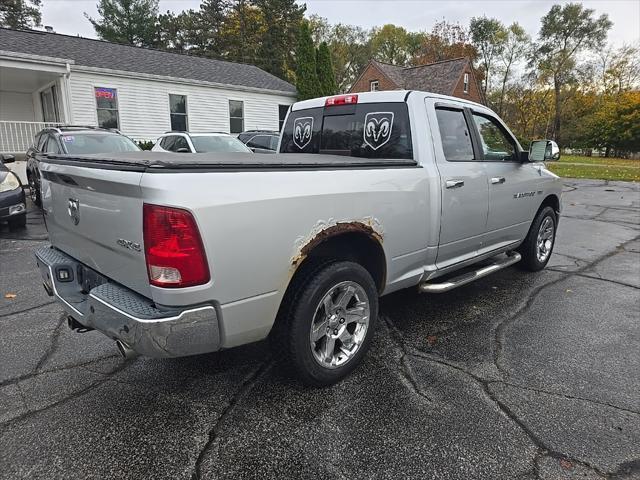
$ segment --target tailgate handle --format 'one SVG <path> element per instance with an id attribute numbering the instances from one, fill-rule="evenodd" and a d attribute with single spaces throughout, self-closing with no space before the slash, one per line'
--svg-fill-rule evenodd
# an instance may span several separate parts
<path id="1" fill-rule="evenodd" d="M 459 188 L 465 185 L 463 180 L 447 180 L 446 183 L 446 188 L 448 189 Z"/>
<path id="2" fill-rule="evenodd" d="M 494 184 L 501 184 L 505 183 L 506 180 L 505 177 L 495 177 L 491 178 L 491 183 Z"/>

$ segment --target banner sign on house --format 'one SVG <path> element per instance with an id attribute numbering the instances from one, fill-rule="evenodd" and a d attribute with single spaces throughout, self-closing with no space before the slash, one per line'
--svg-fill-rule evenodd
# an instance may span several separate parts
<path id="1" fill-rule="evenodd" d="M 95 95 L 97 99 L 114 100 L 116 99 L 116 89 L 97 87 L 95 89 Z"/>

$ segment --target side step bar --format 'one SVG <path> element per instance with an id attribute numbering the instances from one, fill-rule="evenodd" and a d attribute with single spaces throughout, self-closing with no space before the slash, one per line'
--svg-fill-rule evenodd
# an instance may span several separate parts
<path id="1" fill-rule="evenodd" d="M 506 257 L 498 259 L 490 265 L 485 266 L 473 271 L 464 273 L 456 277 L 447 280 L 441 283 L 434 283 L 426 282 L 419 285 L 420 292 L 427 293 L 443 293 L 469 283 L 512 265 L 521 260 L 521 255 L 516 252 L 510 252 Z"/>

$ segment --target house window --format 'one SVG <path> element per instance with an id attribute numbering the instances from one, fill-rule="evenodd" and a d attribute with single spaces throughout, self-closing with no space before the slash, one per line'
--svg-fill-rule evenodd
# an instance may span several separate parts
<path id="1" fill-rule="evenodd" d="M 188 127 L 188 123 L 186 103 L 187 101 L 185 95 L 181 95 L 169 94 L 171 131 L 187 131 Z"/>
<path id="2" fill-rule="evenodd" d="M 289 110 L 289 105 L 279 105 L 279 131 L 281 131 L 287 114 Z"/>
<path id="3" fill-rule="evenodd" d="M 119 129 L 119 117 L 117 95 L 117 90 L 111 88 L 95 87 L 94 92 L 96 101 L 98 126 L 102 128 L 108 128 Z"/>
<path id="4" fill-rule="evenodd" d="M 379 91 L 379 81 L 377 80 L 373 80 L 371 81 L 370 82 L 370 91 L 372 92 Z"/>
<path id="5" fill-rule="evenodd" d="M 464 73 L 464 85 L 463 89 L 464 93 L 469 93 L 469 75 L 468 73 Z"/>
<path id="6" fill-rule="evenodd" d="M 244 129 L 243 101 L 233 100 L 229 100 L 229 106 L 230 128 L 230 133 L 241 133 Z"/>

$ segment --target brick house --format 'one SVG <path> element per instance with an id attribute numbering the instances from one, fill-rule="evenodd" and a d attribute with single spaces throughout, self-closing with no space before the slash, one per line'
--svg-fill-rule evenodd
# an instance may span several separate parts
<path id="1" fill-rule="evenodd" d="M 384 90 L 394 90 L 398 89 L 417 90 L 458 97 L 484 104 L 485 102 L 472 68 L 471 62 L 466 58 L 458 58 L 409 68 L 380 62 L 372 59 L 351 87 L 349 93 Z"/>

